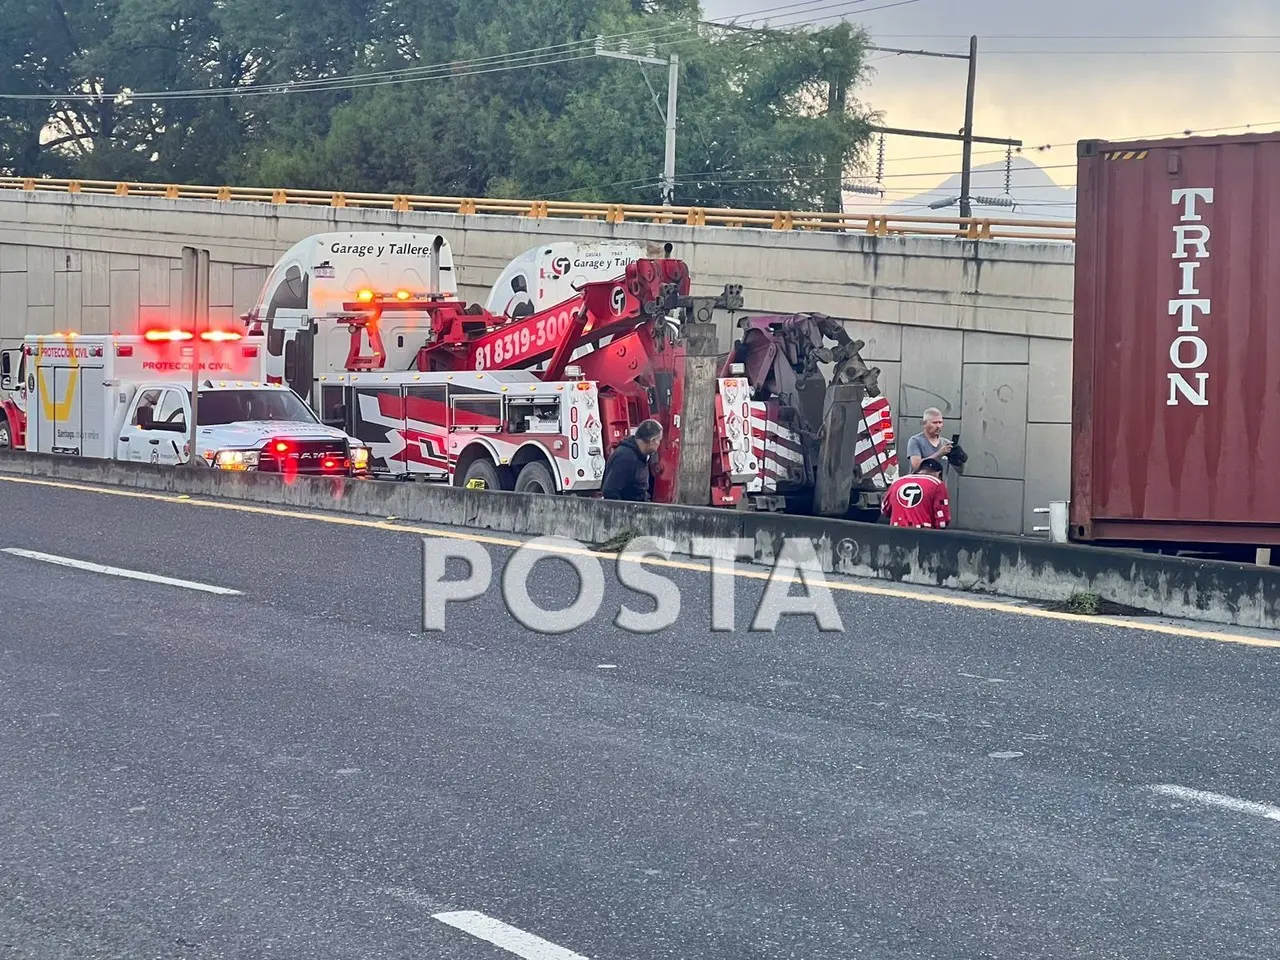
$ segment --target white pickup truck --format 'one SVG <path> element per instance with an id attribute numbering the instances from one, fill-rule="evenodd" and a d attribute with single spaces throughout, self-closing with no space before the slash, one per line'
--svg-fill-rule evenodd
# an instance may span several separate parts
<path id="1" fill-rule="evenodd" d="M 192 405 L 190 374 L 195 349 L 190 336 L 174 331 L 132 336 L 83 336 L 68 334 L 29 336 L 24 342 L 28 403 L 25 449 L 33 452 L 171 465 L 191 463 L 190 432 Z M 198 391 L 195 464 L 228 470 L 310 475 L 364 476 L 368 474 L 369 452 L 367 446 L 319 420 L 307 404 L 285 385 L 266 383 L 262 344 L 240 343 L 238 334 L 230 334 L 200 346 L 200 379 Z"/>

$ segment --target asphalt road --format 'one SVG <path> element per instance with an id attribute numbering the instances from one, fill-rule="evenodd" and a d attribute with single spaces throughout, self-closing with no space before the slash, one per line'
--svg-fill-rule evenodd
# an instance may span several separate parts
<path id="1" fill-rule="evenodd" d="M 1280 650 L 844 591 L 834 594 L 845 631 L 822 634 L 811 619 L 785 618 L 775 634 L 746 631 L 763 585 L 736 581 L 738 630 L 713 633 L 707 573 L 664 568 L 682 596 L 678 625 L 660 635 L 625 634 L 610 623 L 620 604 L 649 609 L 606 568 L 604 612 L 585 628 L 560 636 L 526 631 L 505 610 L 497 581 L 511 551 L 490 546 L 495 583 L 480 599 L 449 605 L 446 633 L 422 632 L 422 537 L 411 533 L 16 483 L 0 478 L 0 550 L 26 550 L 238 591 L 227 595 L 0 553 L 0 956 L 19 958 L 441 958 L 445 960 L 653 960 L 1270 957 L 1280 939 L 1280 899 L 1274 890 L 1280 826 L 1280 805 Z M 530 579 L 531 595 L 550 608 L 568 603 L 576 578 L 560 561 L 543 561 Z M 509 925 L 483 939 L 485 917 Z"/>

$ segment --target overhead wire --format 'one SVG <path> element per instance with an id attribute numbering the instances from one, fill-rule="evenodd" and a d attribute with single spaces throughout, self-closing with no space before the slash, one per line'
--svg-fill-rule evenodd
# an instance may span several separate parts
<path id="1" fill-rule="evenodd" d="M 124 98 L 133 101 L 162 101 L 222 97 L 258 96 L 294 92 L 345 90 L 443 78 L 451 79 L 539 66 L 556 65 L 594 57 L 595 37 L 501 54 L 379 71 L 309 79 L 259 83 L 226 87 L 160 91 L 133 91 L 127 89 L 110 93 L 0 94 L 0 99 L 21 100 L 97 102 Z M 671 43 L 672 39 L 689 33 L 688 28 L 667 26 L 604 36 L 605 41 L 627 40 Z"/>

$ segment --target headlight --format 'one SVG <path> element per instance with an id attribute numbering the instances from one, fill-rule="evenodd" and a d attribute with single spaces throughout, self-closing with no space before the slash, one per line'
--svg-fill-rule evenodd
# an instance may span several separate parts
<path id="1" fill-rule="evenodd" d="M 215 458 L 215 466 L 224 470 L 241 471 L 257 468 L 259 461 L 259 455 L 257 451 L 243 450 L 223 450 L 218 452 Z"/>

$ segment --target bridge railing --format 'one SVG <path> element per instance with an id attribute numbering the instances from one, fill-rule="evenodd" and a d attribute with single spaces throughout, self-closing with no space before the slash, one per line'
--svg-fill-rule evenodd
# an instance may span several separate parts
<path id="1" fill-rule="evenodd" d="M 887 214 L 806 212 L 678 206 L 612 204 L 563 201 L 449 197 L 271 188 L 187 185 L 119 181 L 0 177 L 0 190 L 163 198 L 382 209 L 476 215 L 511 215 L 535 218 L 562 218 L 728 228 L 755 228 L 787 231 L 851 232 L 877 236 L 926 235 L 977 240 L 1004 239 L 1074 241 L 1075 225 L 1070 221 L 916 216 Z"/>

